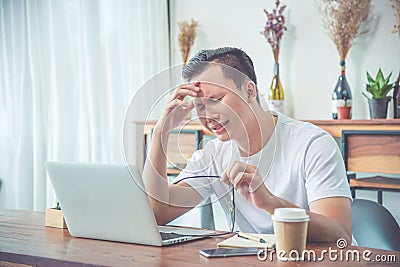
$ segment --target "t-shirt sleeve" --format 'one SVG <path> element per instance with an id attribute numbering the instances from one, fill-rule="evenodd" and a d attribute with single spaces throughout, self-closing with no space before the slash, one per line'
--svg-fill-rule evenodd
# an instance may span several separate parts
<path id="1" fill-rule="evenodd" d="M 206 148 L 199 150 L 195 151 L 192 156 L 188 161 L 186 166 L 174 180 L 175 181 L 181 181 L 181 180 L 185 183 L 189 185 L 193 188 L 205 199 L 209 197 L 212 194 L 211 181 L 212 178 L 202 177 L 197 176 L 210 176 L 209 163 L 208 165 L 209 159 L 209 153 L 210 155 L 209 147 L 206 146 Z"/>
<path id="2" fill-rule="evenodd" d="M 347 197 L 351 199 L 350 191 L 343 159 L 339 150 L 339 148 L 334 139 L 328 133 L 324 133 L 317 136 L 310 143 L 305 156 L 305 185 L 307 193 L 308 203 L 310 203 L 316 200 L 329 197 Z"/>

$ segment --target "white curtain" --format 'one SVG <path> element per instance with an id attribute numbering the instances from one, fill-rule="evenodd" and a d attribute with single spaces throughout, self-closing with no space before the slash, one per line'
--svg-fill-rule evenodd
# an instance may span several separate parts
<path id="1" fill-rule="evenodd" d="M 122 135 L 124 116 L 130 100 L 139 86 L 147 79 L 168 66 L 168 23 L 166 0 L 103 0 L 0 0 L 0 178 L 1 182 L 0 195 L 0 208 L 9 208 L 42 210 L 55 204 L 56 200 L 44 164 L 47 160 L 113 163 L 123 163 Z M 152 104 L 143 99 L 143 105 Z"/>

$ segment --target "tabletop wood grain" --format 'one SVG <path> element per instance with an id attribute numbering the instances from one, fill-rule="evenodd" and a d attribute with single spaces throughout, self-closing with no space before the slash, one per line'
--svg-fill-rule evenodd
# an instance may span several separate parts
<path id="1" fill-rule="evenodd" d="M 227 266 L 231 267 L 238 266 L 340 266 L 348 265 L 355 266 L 399 266 L 400 258 L 400 252 L 372 249 L 370 258 L 374 260 L 376 255 L 384 255 L 387 259 L 390 255 L 392 262 L 395 258 L 396 262 L 386 263 L 361 260 L 356 262 L 340 261 L 340 257 L 335 261 L 331 260 L 326 256 L 324 261 L 280 262 L 275 258 L 262 261 L 255 256 L 250 256 L 208 259 L 199 254 L 199 250 L 203 249 L 216 248 L 217 243 L 228 237 L 216 237 L 199 240 L 166 247 L 156 247 L 72 237 L 66 229 L 45 227 L 44 212 L 39 212 L 2 209 L 0 213 L 0 266 L 27 266 L 31 265 L 36 266 L 122 266 Z M 318 256 L 324 250 L 328 249 L 329 245 L 334 249 L 338 249 L 335 244 L 315 244 L 307 244 L 307 249 L 313 249 Z M 368 248 L 348 247 L 341 252 L 345 253 L 349 249 L 358 249 L 361 253 Z"/>

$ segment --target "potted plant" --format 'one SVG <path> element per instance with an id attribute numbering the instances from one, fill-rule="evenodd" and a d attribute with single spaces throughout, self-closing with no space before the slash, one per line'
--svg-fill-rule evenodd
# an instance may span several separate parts
<path id="1" fill-rule="evenodd" d="M 379 68 L 378 72 L 374 80 L 367 70 L 367 78 L 368 82 L 366 85 L 366 91 L 372 95 L 372 98 L 368 97 L 363 91 L 363 94 L 368 100 L 371 119 L 383 118 L 386 119 L 387 115 L 388 104 L 392 97 L 388 95 L 389 91 L 393 88 L 393 82 L 391 85 L 389 82 L 392 72 L 385 78 L 382 72 L 381 68 Z"/>
<path id="2" fill-rule="evenodd" d="M 341 120 L 344 119 L 350 119 L 351 117 L 351 109 L 352 107 L 348 105 L 347 99 L 348 98 L 344 97 L 344 105 L 339 107 L 337 107 L 337 111 L 338 111 L 337 115 L 337 119 Z"/>

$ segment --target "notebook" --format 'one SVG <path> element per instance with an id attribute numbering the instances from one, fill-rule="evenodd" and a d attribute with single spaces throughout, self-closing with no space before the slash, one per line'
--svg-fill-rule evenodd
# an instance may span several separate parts
<path id="1" fill-rule="evenodd" d="M 168 245 L 203 238 L 216 232 L 202 229 L 190 229 L 166 226 L 157 226 L 149 201 L 146 194 L 141 176 L 137 167 L 133 166 L 113 165 L 75 163 L 46 162 L 46 166 L 58 200 L 61 206 L 71 236 L 157 246 Z"/>
<path id="2" fill-rule="evenodd" d="M 223 248 L 248 248 L 271 249 L 275 247 L 275 242 L 274 235 L 272 234 L 250 234 L 253 236 L 264 239 L 266 243 L 257 242 L 252 240 L 242 238 L 235 235 L 229 238 L 218 243 L 217 246 Z"/>

